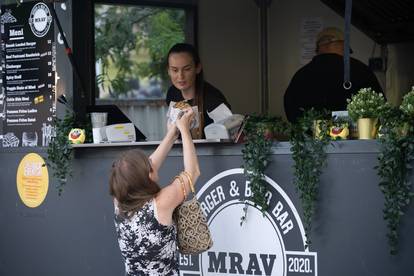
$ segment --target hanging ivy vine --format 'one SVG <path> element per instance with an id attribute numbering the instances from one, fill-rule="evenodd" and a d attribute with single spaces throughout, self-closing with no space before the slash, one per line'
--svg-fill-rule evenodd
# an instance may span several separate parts
<path id="1" fill-rule="evenodd" d="M 73 127 L 75 122 L 74 115 L 67 113 L 63 119 L 54 118 L 54 122 L 55 130 L 55 135 L 49 145 L 47 151 L 47 162 L 48 166 L 52 169 L 53 175 L 57 181 L 56 188 L 60 196 L 67 181 L 68 177 L 71 177 L 72 175 L 71 161 L 73 156 L 72 148 L 68 139 L 68 134 Z"/>
<path id="2" fill-rule="evenodd" d="M 71 129 L 76 127 L 85 129 L 86 134 L 86 138 L 85 142 L 91 142 L 92 133 L 91 128 L 90 121 L 87 117 L 86 122 L 78 122 L 73 112 L 67 112 L 63 119 L 55 118 L 54 120 L 55 134 L 48 146 L 47 151 L 48 156 L 46 160 L 47 164 L 53 171 L 53 176 L 57 179 L 56 187 L 59 197 L 62 193 L 65 185 L 70 177 L 72 177 L 72 166 L 71 162 L 73 158 L 73 149 L 69 140 L 68 135 Z"/>
<path id="3" fill-rule="evenodd" d="M 246 177 L 250 183 L 251 195 L 248 199 L 253 202 L 254 206 L 258 207 L 263 213 L 268 209 L 268 190 L 264 178 L 264 172 L 270 161 L 270 155 L 275 133 L 281 133 L 285 132 L 287 128 L 287 124 L 278 117 L 254 116 L 249 116 L 246 120 L 244 129 L 245 137 L 245 143 L 242 151 L 244 163 L 243 167 Z M 246 219 L 248 206 L 246 201 L 240 223 L 242 225 Z"/>
<path id="4" fill-rule="evenodd" d="M 379 140 L 380 144 L 380 152 L 378 158 L 379 164 L 376 168 L 378 174 L 381 179 L 379 185 L 385 199 L 384 203 L 383 216 L 386 222 L 388 230 L 387 236 L 391 254 L 397 254 L 398 250 L 399 228 L 404 212 L 414 196 L 409 178 L 412 168 L 410 163 L 414 160 L 414 138 L 412 121 L 407 118 L 397 109 L 389 109 L 383 116 Z M 402 131 L 403 127 L 408 125 L 408 129 Z"/>
<path id="5" fill-rule="evenodd" d="M 320 178 L 327 161 L 326 146 L 330 143 L 329 130 L 329 121 L 320 119 L 326 118 L 327 112 L 318 112 L 312 109 L 305 112 L 296 124 L 289 125 L 278 118 L 272 118 L 260 116 L 251 116 L 247 119 L 245 129 L 245 145 L 242 151 L 244 162 L 244 172 L 250 184 L 252 194 L 249 200 L 264 213 L 268 207 L 267 189 L 264 179 L 264 172 L 270 161 L 270 155 L 273 142 L 273 133 L 278 132 L 284 134 L 289 133 L 289 138 L 291 145 L 292 157 L 294 161 L 294 183 L 299 194 L 302 205 L 306 239 L 305 248 L 311 244 L 310 234 L 312 229 L 312 220 L 315 214 Z M 388 229 L 387 235 L 391 254 L 396 254 L 398 247 L 398 231 L 405 210 L 411 202 L 414 196 L 409 178 L 412 172 L 411 164 L 414 160 L 414 127 L 412 123 L 413 119 L 401 113 L 398 109 L 388 108 L 381 116 L 381 122 L 382 126 L 379 139 L 380 145 L 379 164 L 376 168 L 381 181 L 379 185 L 385 197 L 383 213 Z M 246 202 L 241 219 L 241 225 L 246 219 L 248 204 Z M 314 136 L 315 121 L 319 129 L 316 140 Z"/>
<path id="6" fill-rule="evenodd" d="M 298 192 L 299 192 L 303 210 L 303 215 L 306 239 L 305 248 L 311 244 L 310 234 L 312 226 L 312 221 L 315 211 L 318 194 L 320 177 L 322 170 L 326 165 L 327 155 L 324 148 L 329 144 L 330 139 L 328 133 L 328 122 L 320 119 L 326 118 L 326 113 L 312 110 L 305 111 L 303 117 L 300 118 L 298 122 L 291 127 L 290 139 L 292 155 L 294 162 L 294 183 Z M 316 121 L 319 128 L 318 137 L 314 138 L 313 135 Z"/>

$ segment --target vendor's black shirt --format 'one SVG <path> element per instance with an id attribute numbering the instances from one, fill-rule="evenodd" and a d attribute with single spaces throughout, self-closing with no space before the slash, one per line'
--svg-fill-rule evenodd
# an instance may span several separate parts
<path id="1" fill-rule="evenodd" d="M 207 82 L 204 82 L 204 127 L 214 122 L 208 115 L 206 111 L 210 112 L 223 103 L 230 109 L 232 108 L 222 93 L 222 92 Z M 166 102 L 169 107 L 171 101 L 177 102 L 185 100 L 184 99 L 180 90 L 173 86 L 171 86 L 168 90 L 166 98 Z M 190 100 L 188 104 L 195 105 L 194 101 Z"/>
<path id="2" fill-rule="evenodd" d="M 357 93 L 359 89 L 371 87 L 375 92 L 382 93 L 383 91 L 374 73 L 363 63 L 353 58 L 350 59 L 350 79 L 352 83 L 351 89 L 347 90 L 343 88 L 344 72 L 344 65 L 342 56 L 335 54 L 321 54 L 314 57 L 311 62 L 300 69 L 293 77 L 284 95 L 284 105 L 286 114 L 289 121 L 293 122 L 297 120 L 302 114 L 301 108 L 306 109 L 313 107 L 318 110 L 327 109 L 331 111 L 346 110 L 347 103 L 346 99 Z"/>

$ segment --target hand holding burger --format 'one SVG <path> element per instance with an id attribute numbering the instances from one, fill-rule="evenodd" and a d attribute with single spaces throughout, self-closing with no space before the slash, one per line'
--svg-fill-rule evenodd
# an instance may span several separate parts
<path id="1" fill-rule="evenodd" d="M 176 121 L 176 125 L 180 132 L 190 129 L 193 121 L 194 119 L 195 114 L 192 108 L 190 106 L 189 108 L 187 107 L 180 112 L 181 116 L 178 117 Z"/>

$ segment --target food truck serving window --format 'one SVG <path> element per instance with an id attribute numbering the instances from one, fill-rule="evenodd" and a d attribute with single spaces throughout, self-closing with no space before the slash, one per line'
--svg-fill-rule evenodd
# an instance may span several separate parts
<path id="1" fill-rule="evenodd" d="M 159 140 L 164 136 L 166 116 L 165 94 L 170 84 L 165 65 L 165 57 L 170 47 L 176 43 L 187 41 L 194 43 L 194 5 L 188 5 L 189 1 L 182 5 L 179 1 L 115 1 L 99 1 L 94 4 L 95 76 L 96 83 L 95 92 L 95 105 L 117 105 L 139 129 L 143 131 L 148 140 Z"/>

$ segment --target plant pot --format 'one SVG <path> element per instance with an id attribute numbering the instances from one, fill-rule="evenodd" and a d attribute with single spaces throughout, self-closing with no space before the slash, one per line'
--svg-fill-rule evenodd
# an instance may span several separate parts
<path id="1" fill-rule="evenodd" d="M 273 128 L 268 127 L 266 128 L 265 128 L 264 132 L 264 136 L 266 140 L 273 140 L 275 139 L 275 135 L 272 129 Z"/>
<path id="2" fill-rule="evenodd" d="M 351 123 L 350 121 L 349 128 L 349 138 L 352 139 L 358 139 L 359 135 L 358 134 L 358 130 L 357 123 L 353 121 Z"/>
<path id="3" fill-rule="evenodd" d="M 313 135 L 314 139 L 322 139 L 324 136 L 321 129 L 321 125 L 323 127 L 324 123 L 326 127 L 327 123 L 328 125 L 328 121 L 326 120 L 314 120 L 313 123 Z M 329 136 L 329 129 L 327 133 Z"/>
<path id="4" fill-rule="evenodd" d="M 375 139 L 378 130 L 377 125 L 378 119 L 376 118 L 361 118 L 357 120 L 358 131 L 358 135 L 359 139 Z"/>

